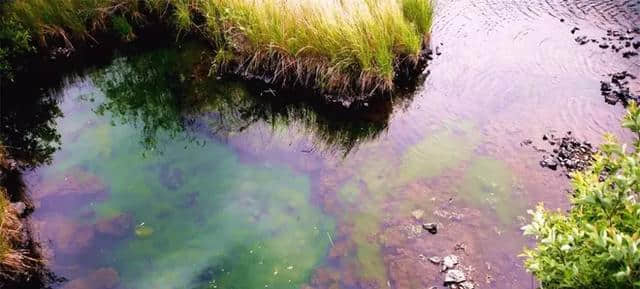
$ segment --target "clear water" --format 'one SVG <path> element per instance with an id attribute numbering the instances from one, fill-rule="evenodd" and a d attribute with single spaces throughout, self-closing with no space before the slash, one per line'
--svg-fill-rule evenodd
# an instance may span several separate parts
<path id="1" fill-rule="evenodd" d="M 525 220 L 527 209 L 542 201 L 550 207 L 566 208 L 567 179 L 561 174 L 538 167 L 540 154 L 519 144 L 527 138 L 542 146 L 541 135 L 551 130 L 572 130 L 578 137 L 598 143 L 603 132 L 610 131 L 625 138 L 617 123 L 624 109 L 606 105 L 599 94 L 599 83 L 607 74 L 624 70 L 640 74 L 638 59 L 626 59 L 594 46 L 577 46 L 570 31 L 576 25 L 585 36 L 600 37 L 609 29 L 627 29 L 640 24 L 637 5 L 632 1 L 438 1 L 432 41 L 443 52 L 431 64 L 429 77 L 413 96 L 373 102 L 349 109 L 330 103 L 282 99 L 241 83 L 206 79 L 206 68 L 198 68 L 199 48 L 161 49 L 134 56 L 116 58 L 110 66 L 70 78 L 61 90 L 51 94 L 64 115 L 54 125 L 61 136 L 61 148 L 53 156 L 53 162 L 25 176 L 37 208 L 33 216 L 35 231 L 50 255 L 52 271 L 71 280 L 61 285 L 67 288 L 346 288 L 428 288 L 442 285 L 443 275 L 425 258 L 456 253 L 478 288 L 531 288 L 533 280 L 522 267 L 518 252 L 531 241 L 523 238 L 519 229 Z M 439 222 L 439 233 L 433 236 L 420 228 L 423 222 Z"/>

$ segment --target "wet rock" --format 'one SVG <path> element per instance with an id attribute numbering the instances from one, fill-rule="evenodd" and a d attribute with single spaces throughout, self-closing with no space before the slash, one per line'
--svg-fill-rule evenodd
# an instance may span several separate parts
<path id="1" fill-rule="evenodd" d="M 576 42 L 581 45 L 585 45 L 585 44 L 589 43 L 589 40 L 587 36 L 579 36 L 574 39 L 575 41 Z"/>
<path id="2" fill-rule="evenodd" d="M 544 156 L 542 161 L 540 163 L 541 166 L 544 167 L 554 170 L 557 170 L 558 164 L 558 163 L 555 158 L 547 156 Z"/>
<path id="3" fill-rule="evenodd" d="M 443 259 L 437 256 L 432 256 L 434 257 L 430 257 L 429 260 L 432 263 L 437 265 L 441 264 L 443 260 L 441 260 Z"/>
<path id="4" fill-rule="evenodd" d="M 423 229 L 427 231 L 432 234 L 436 234 L 438 229 L 437 228 L 437 224 L 435 223 L 426 223 L 422 225 Z"/>
<path id="5" fill-rule="evenodd" d="M 466 281 L 466 277 L 464 273 L 460 270 L 452 269 L 454 270 L 448 270 L 445 275 L 445 286 L 452 284 L 457 284 Z"/>
<path id="6" fill-rule="evenodd" d="M 631 101 L 638 101 L 638 96 L 631 93 L 629 87 L 628 88 L 629 82 L 627 79 L 634 80 L 637 78 L 626 71 L 610 74 L 610 81 L 601 81 L 601 94 L 604 98 L 606 103 L 614 105 L 620 102 L 626 107 Z"/>
<path id="7" fill-rule="evenodd" d="M 586 141 L 580 141 L 573 137 L 571 132 L 569 131 L 562 137 L 557 137 L 552 134 L 545 134 L 543 138 L 547 143 L 553 147 L 553 153 L 549 155 L 544 155 L 540 162 L 540 166 L 555 170 L 559 168 L 564 168 L 568 173 L 577 170 L 582 170 L 588 167 L 593 160 L 593 154 L 596 152 L 591 144 Z"/>

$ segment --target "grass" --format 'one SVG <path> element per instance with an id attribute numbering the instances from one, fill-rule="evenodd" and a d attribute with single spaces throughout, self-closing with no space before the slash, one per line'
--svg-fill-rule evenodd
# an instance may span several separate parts
<path id="1" fill-rule="evenodd" d="M 0 280 L 10 280 L 20 275 L 30 272 L 39 262 L 33 258 L 28 256 L 28 252 L 17 248 L 17 245 L 21 244 L 23 239 L 23 224 L 14 208 L 10 204 L 8 197 L 7 191 L 0 183 Z M 7 167 L 7 154 L 3 147 L 0 143 L 0 168 L 4 172 Z"/>
<path id="2" fill-rule="evenodd" d="M 215 45 L 221 56 L 216 58 L 223 63 L 216 63 L 215 69 L 232 69 L 235 73 L 260 75 L 284 85 L 299 85 L 315 88 L 322 92 L 335 93 L 358 93 L 385 92 L 393 89 L 395 72 L 399 65 L 417 65 L 421 51 L 428 43 L 432 14 L 431 0 L 328 0 L 324 1 L 298 0 L 141 0 L 34 0 L 29 1 L 12 1 L 8 10 L 34 33 L 33 38 L 46 45 L 48 38 L 60 38 L 71 48 L 74 41 L 92 39 L 92 33 L 111 28 L 131 39 L 129 24 L 141 25 L 149 15 L 159 16 L 168 23 L 176 27 L 178 34 L 193 32 L 204 36 Z"/>

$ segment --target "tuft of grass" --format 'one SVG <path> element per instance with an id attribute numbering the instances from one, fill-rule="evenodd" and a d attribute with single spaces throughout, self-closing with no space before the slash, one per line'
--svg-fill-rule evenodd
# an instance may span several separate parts
<path id="1" fill-rule="evenodd" d="M 297 82 L 307 86 L 314 86 L 323 91 L 334 91 L 343 92 L 347 89 L 363 92 L 367 90 L 376 91 L 386 91 L 392 89 L 397 59 L 410 56 L 416 59 L 428 34 L 431 15 L 431 3 L 426 0 L 416 1 L 338 0 L 319 1 L 299 0 L 290 1 L 276 0 L 253 1 L 249 0 L 208 0 L 203 14 L 221 24 L 210 27 L 214 34 L 223 34 L 227 44 L 232 47 L 243 71 L 251 73 L 269 72 L 274 79 L 283 82 Z"/>
<path id="2" fill-rule="evenodd" d="M 23 230 L 23 224 L 18 215 L 15 209 L 11 206 L 6 189 L 0 183 L 0 280 L 11 280 L 16 277 L 33 271 L 41 262 L 30 256 L 28 250 L 18 249 L 19 245 L 23 243 L 24 239 Z M 8 155 L 0 142 L 0 170 L 4 171 L 9 169 L 8 160 Z"/>
<path id="3" fill-rule="evenodd" d="M 431 0 L 260 0 L 58 0 L 12 1 L 8 10 L 35 34 L 42 44 L 46 44 L 47 37 L 59 37 L 72 48 L 72 40 L 91 38 L 91 33 L 105 28 L 108 23 L 118 32 L 132 39 L 131 28 L 127 19 L 133 20 L 143 18 L 146 13 L 158 15 L 177 28 L 178 33 L 197 32 L 210 40 L 218 50 L 224 52 L 223 59 L 229 59 L 227 52 L 232 52 L 233 72 L 264 76 L 272 81 L 285 85 L 295 84 L 315 88 L 321 92 L 351 94 L 365 94 L 393 90 L 395 73 L 401 64 L 417 64 L 421 50 L 428 44 L 433 11 Z"/>

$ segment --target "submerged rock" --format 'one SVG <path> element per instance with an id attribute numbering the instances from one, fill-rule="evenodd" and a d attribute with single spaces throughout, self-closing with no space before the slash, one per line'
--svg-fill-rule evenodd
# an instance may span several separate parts
<path id="1" fill-rule="evenodd" d="M 424 210 L 418 209 L 411 212 L 412 216 L 417 220 L 419 220 L 423 217 L 424 213 Z"/>
<path id="2" fill-rule="evenodd" d="M 437 228 L 437 224 L 435 223 L 426 223 L 422 225 L 423 229 L 427 231 L 432 234 L 436 234 L 438 229 Z"/>
<path id="3" fill-rule="evenodd" d="M 101 268 L 87 275 L 86 277 L 75 279 L 66 284 L 62 289 L 110 289 L 114 288 L 118 285 L 119 281 L 119 276 L 117 271 L 111 268 Z"/>
<path id="4" fill-rule="evenodd" d="M 129 232 L 131 227 L 133 223 L 133 219 L 131 215 L 127 214 L 121 214 L 114 217 L 101 220 L 97 222 L 95 226 L 97 231 L 100 233 L 113 236 L 123 236 Z"/>
<path id="5" fill-rule="evenodd" d="M 466 281 L 466 277 L 464 273 L 460 270 L 452 269 L 454 270 L 449 270 L 445 275 L 445 285 L 448 285 L 452 283 L 456 284 L 459 283 Z"/>

